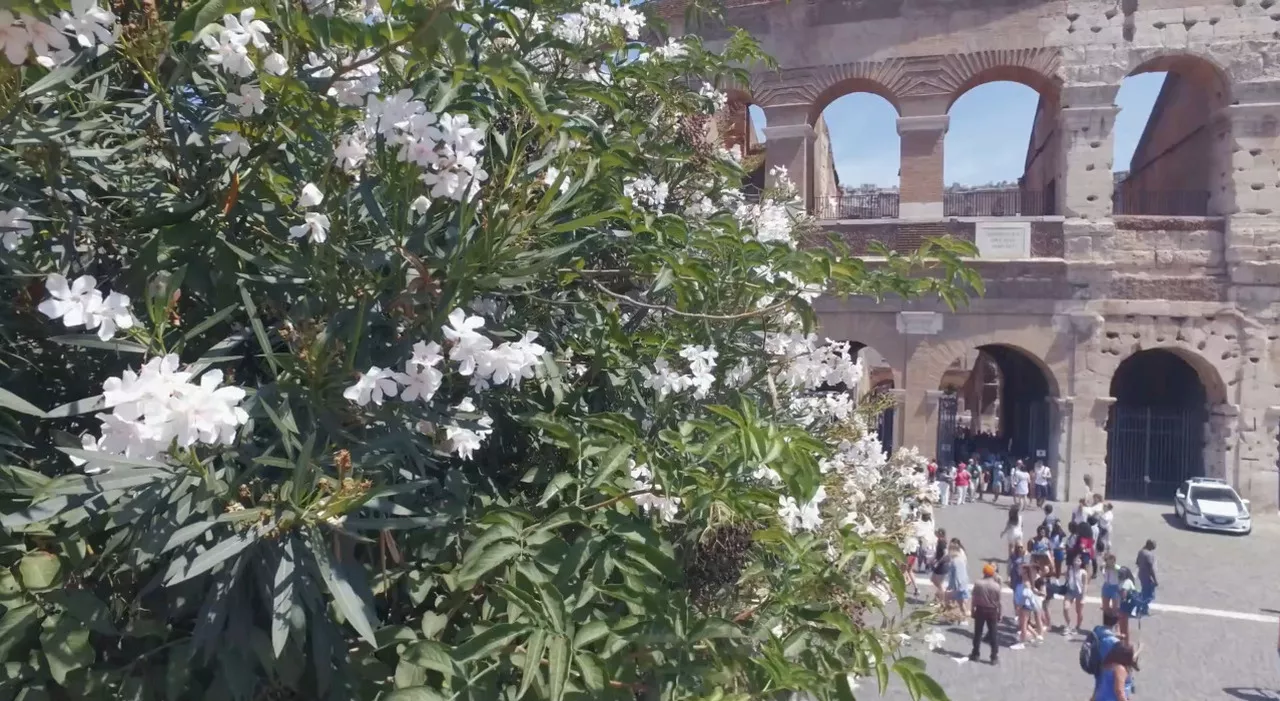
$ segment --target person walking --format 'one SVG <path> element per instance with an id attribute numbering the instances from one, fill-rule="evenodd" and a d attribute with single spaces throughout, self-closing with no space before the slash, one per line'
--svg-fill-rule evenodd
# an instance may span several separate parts
<path id="1" fill-rule="evenodd" d="M 1156 552 L 1156 544 L 1154 540 L 1147 540 L 1142 550 L 1138 553 L 1136 561 L 1138 579 L 1141 590 L 1141 596 L 1148 603 L 1154 600 L 1155 591 L 1158 585 Z"/>
<path id="2" fill-rule="evenodd" d="M 939 492 L 939 508 L 944 508 L 949 504 L 952 481 L 954 478 L 954 468 L 944 465 L 940 465 L 937 471 L 937 484 Z"/>
<path id="3" fill-rule="evenodd" d="M 1114 520 L 1114 508 L 1113 503 L 1107 502 L 1103 505 L 1103 509 L 1099 517 L 1099 534 L 1097 546 L 1099 552 L 1110 552 L 1112 549 L 1112 531 Z"/>
<path id="4" fill-rule="evenodd" d="M 954 479 L 957 505 L 963 505 L 966 501 L 972 477 L 967 465 L 964 463 L 960 463 L 956 470 Z"/>
<path id="5" fill-rule="evenodd" d="M 985 633 L 986 640 L 990 649 L 990 665 L 998 664 L 998 647 L 997 628 L 1002 617 L 1001 604 L 1001 585 L 994 565 L 988 563 L 982 567 L 983 579 L 974 585 L 972 596 L 972 617 L 974 622 L 972 651 L 969 659 L 976 662 L 979 658 L 980 647 Z"/>
<path id="6" fill-rule="evenodd" d="M 1053 558 L 1053 569 L 1054 577 L 1061 577 L 1063 566 L 1066 560 L 1068 537 L 1066 533 L 1063 529 L 1061 523 L 1054 523 L 1050 533 L 1050 540 Z"/>
<path id="7" fill-rule="evenodd" d="M 1116 613 L 1120 610 L 1121 586 L 1120 569 L 1116 561 L 1114 553 L 1107 552 L 1103 554 L 1103 563 L 1101 579 L 1101 604 L 1104 612 Z"/>
<path id="8" fill-rule="evenodd" d="M 1063 604 L 1064 632 L 1069 628 L 1070 614 L 1069 608 L 1074 608 L 1077 632 L 1083 633 L 1083 609 L 1089 577 L 1081 556 L 1077 555 L 1071 561 L 1066 577 Z"/>
<path id="9" fill-rule="evenodd" d="M 955 605 L 962 619 L 968 615 L 971 584 L 967 566 L 967 554 L 959 538 L 952 538 L 948 552 L 948 556 L 951 564 L 947 584 L 949 591 L 949 598 Z"/>
<path id="10" fill-rule="evenodd" d="M 1095 685 L 1091 701 L 1131 701 L 1133 693 L 1133 671 L 1138 670 L 1138 650 L 1126 640 L 1118 640 L 1110 648 L 1104 658 L 1101 671 L 1095 679 Z"/>
<path id="11" fill-rule="evenodd" d="M 1035 495 L 1037 506 L 1042 507 L 1051 499 L 1050 494 L 1050 490 L 1052 475 L 1051 468 L 1037 460 L 1034 470 Z"/>
<path id="12" fill-rule="evenodd" d="M 1005 485 L 1005 474 L 1004 467 L 1001 461 L 997 459 L 993 463 L 992 467 L 991 488 L 991 492 L 993 496 L 992 503 L 997 503 L 1000 496 L 1004 493 Z"/>
<path id="13" fill-rule="evenodd" d="M 931 581 L 935 590 L 935 601 L 945 607 L 947 578 L 951 567 L 951 563 L 948 553 L 948 542 L 945 529 L 939 528 L 936 532 L 937 538 L 934 555 L 931 561 L 932 568 Z"/>
<path id="14" fill-rule="evenodd" d="M 1029 495 L 1030 477 L 1021 461 L 1018 461 L 1013 470 L 1012 476 L 1014 496 L 1014 503 L 1017 508 L 1022 509 L 1027 508 L 1030 503 Z"/>
<path id="15" fill-rule="evenodd" d="M 1012 558 L 1016 546 L 1022 543 L 1023 539 L 1022 521 L 1021 512 L 1016 503 L 1009 508 L 1007 523 L 1000 535 L 1007 540 L 1008 546 L 1009 557 Z"/>

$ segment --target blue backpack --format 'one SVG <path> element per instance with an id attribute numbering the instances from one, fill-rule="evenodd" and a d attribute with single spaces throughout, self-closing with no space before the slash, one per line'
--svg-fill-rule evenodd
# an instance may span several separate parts
<path id="1" fill-rule="evenodd" d="M 1091 630 L 1081 646 L 1079 654 L 1080 666 L 1085 673 L 1095 676 L 1101 673 L 1103 661 L 1119 639 L 1115 633 L 1103 626 L 1097 626 Z"/>

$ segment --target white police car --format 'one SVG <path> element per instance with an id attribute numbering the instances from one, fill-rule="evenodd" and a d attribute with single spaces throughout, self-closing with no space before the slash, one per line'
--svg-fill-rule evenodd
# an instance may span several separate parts
<path id="1" fill-rule="evenodd" d="M 1241 499 L 1235 490 L 1223 479 L 1197 477 L 1184 482 L 1175 493 L 1175 513 L 1187 528 L 1211 530 L 1241 534 L 1251 533 L 1251 519 L 1248 500 Z"/>

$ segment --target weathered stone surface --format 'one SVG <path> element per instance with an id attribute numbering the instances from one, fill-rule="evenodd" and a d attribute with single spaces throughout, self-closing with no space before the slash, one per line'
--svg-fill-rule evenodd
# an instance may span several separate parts
<path id="1" fill-rule="evenodd" d="M 824 334 L 871 345 L 889 365 L 903 395 L 894 436 L 929 453 L 936 446 L 937 406 L 926 401 L 954 360 L 992 343 L 1033 359 L 1057 400 L 1048 459 L 1063 481 L 1091 472 L 1104 488 L 1111 382 L 1121 362 L 1141 350 L 1168 348 L 1193 368 L 1207 395 L 1205 472 L 1228 478 L 1259 507 L 1275 505 L 1280 406 L 1280 65 L 1280 7 L 1269 0 L 1144 0 L 728 0 L 727 23 L 750 29 L 780 65 L 752 76 L 749 99 L 764 108 L 770 126 L 811 124 L 829 102 L 852 91 L 880 94 L 896 107 L 902 128 L 901 217 L 917 221 L 826 222 L 855 254 L 867 255 L 873 240 L 905 253 L 927 236 L 946 235 L 973 242 L 974 221 L 942 219 L 943 136 L 950 106 L 964 92 L 987 81 L 1012 80 L 1031 86 L 1043 98 L 1022 187 L 1026 192 L 1051 193 L 1057 219 L 1031 219 L 1031 260 L 973 262 L 986 283 L 986 296 L 952 313 L 935 300 L 818 300 Z M 1113 176 L 1115 94 L 1127 74 L 1160 71 L 1174 76 L 1157 102 L 1158 125 L 1144 136 L 1128 169 L 1139 171 L 1117 191 Z M 768 164 L 788 166 L 803 191 L 816 167 L 813 140 L 795 134 L 766 142 Z M 899 311 L 947 314 L 932 334 L 900 333 Z M 661 11 L 682 32 L 681 0 L 658 0 Z M 1194 216 L 1135 216 L 1155 211 Z M 1094 320 L 1085 326 L 1061 321 L 1077 318 Z"/>

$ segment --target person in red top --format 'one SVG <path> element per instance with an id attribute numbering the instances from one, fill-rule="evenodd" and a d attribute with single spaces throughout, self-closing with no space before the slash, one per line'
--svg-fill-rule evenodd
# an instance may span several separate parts
<path id="1" fill-rule="evenodd" d="M 936 461 L 930 461 L 927 467 L 929 481 L 931 482 L 935 481 L 938 467 Z"/>
<path id="2" fill-rule="evenodd" d="M 955 482 L 957 497 L 956 504 L 964 504 L 966 500 L 965 498 L 969 490 L 971 475 L 965 463 L 961 462 L 957 467 Z"/>

